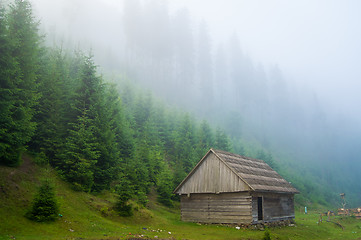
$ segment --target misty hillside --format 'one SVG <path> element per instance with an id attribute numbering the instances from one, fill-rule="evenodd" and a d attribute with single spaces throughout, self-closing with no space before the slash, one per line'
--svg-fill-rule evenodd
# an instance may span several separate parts
<path id="1" fill-rule="evenodd" d="M 111 1 L 104 3 L 100 1 L 33 1 L 34 8 L 28 1 L 15 0 L 11 5 L 1 4 L 1 75 L 1 163 L 11 166 L 19 165 L 20 154 L 25 151 L 31 152 L 44 164 L 49 163 L 78 191 L 97 192 L 110 188 L 119 194 L 120 210 L 124 214 L 131 214 L 126 202 L 131 198 L 144 205 L 148 202 L 147 195 L 152 189 L 156 189 L 159 201 L 170 207 L 177 198 L 171 192 L 206 152 L 211 147 L 265 160 L 301 191 L 297 200 L 300 205 L 318 204 L 338 206 L 340 193 L 345 192 L 350 206 L 358 206 L 361 201 L 361 190 L 358 179 L 360 150 L 360 129 L 350 118 L 329 112 L 318 98 L 317 93 L 288 79 L 280 66 L 259 64 L 247 50 L 241 47 L 242 38 L 241 34 L 232 34 L 219 43 L 214 40 L 206 20 L 197 20 L 187 8 L 172 8 L 163 1 L 123 1 L 120 6 Z"/>
<path id="2" fill-rule="evenodd" d="M 317 92 L 301 82 L 292 81 L 296 76 L 283 73 L 282 66 L 275 64 L 262 64 L 262 59 L 253 59 L 250 51 L 242 47 L 242 39 L 248 39 L 237 32 L 222 36 L 215 36 L 211 25 L 204 19 L 197 18 L 194 13 L 186 7 L 178 7 L 166 1 L 127 1 L 102 3 L 95 1 L 88 3 L 77 1 L 75 5 L 69 2 L 58 2 L 56 6 L 61 10 L 54 15 L 49 5 L 35 1 L 34 4 L 43 10 L 40 14 L 50 22 L 42 25 L 48 30 L 48 40 L 51 45 L 55 42 L 70 46 L 77 46 L 85 50 L 91 47 L 104 75 L 119 83 L 126 80 L 139 87 L 149 89 L 156 95 L 174 106 L 178 106 L 191 112 L 199 119 L 206 119 L 212 126 L 219 126 L 227 131 L 233 142 L 233 150 L 238 153 L 256 157 L 260 148 L 271 154 L 278 164 L 284 166 L 290 177 L 307 179 L 302 189 L 310 189 L 309 185 L 319 184 L 318 190 L 308 190 L 319 196 L 321 190 L 324 200 L 339 203 L 339 193 L 346 192 L 352 202 L 357 205 L 360 201 L 361 190 L 358 181 L 358 170 L 361 166 L 359 161 L 360 129 L 357 118 L 344 114 L 338 114 L 332 107 L 345 98 L 336 95 L 329 103 L 319 97 Z M 105 16 L 100 18 L 88 18 L 92 15 Z M 302 61 L 298 68 L 304 69 Z"/>
<path id="3" fill-rule="evenodd" d="M 38 31 L 39 24 L 32 14 L 31 2 L 18 0 L 9 5 L 8 9 L 1 9 L 1 47 L 3 53 L 1 60 L 1 133 L 0 164 L 16 168 L 21 166 L 24 153 L 31 154 L 39 165 L 50 165 L 76 191 L 99 193 L 107 190 L 116 193 L 119 199 L 116 208 L 121 216 L 131 216 L 134 208 L 127 202 L 132 199 L 142 206 L 146 206 L 150 192 L 156 192 L 158 201 L 171 208 L 179 198 L 172 193 L 175 188 L 205 153 L 212 147 L 231 151 L 230 139 L 221 128 L 212 128 L 208 122 L 196 120 L 191 114 L 167 105 L 153 96 L 151 92 L 138 89 L 133 84 L 125 82 L 118 86 L 105 80 L 97 72 L 97 68 L 91 55 L 58 47 L 48 47 L 43 44 L 44 37 Z"/>

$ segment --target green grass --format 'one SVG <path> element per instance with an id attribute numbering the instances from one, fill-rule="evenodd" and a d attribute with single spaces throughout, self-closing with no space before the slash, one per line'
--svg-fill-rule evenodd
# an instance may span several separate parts
<path id="1" fill-rule="evenodd" d="M 111 208 L 116 199 L 112 193 L 106 192 L 96 195 L 72 191 L 70 187 L 59 178 L 54 171 L 39 167 L 28 162 L 17 168 L 0 167 L 0 239 L 109 239 L 109 240 L 134 238 L 159 239 L 262 239 L 265 232 L 259 230 L 243 229 L 237 230 L 234 226 L 212 225 L 203 225 L 195 223 L 188 223 L 180 221 L 180 215 L 179 206 L 170 209 L 156 203 L 155 197 L 151 196 L 148 208 L 142 208 L 136 204 L 135 216 L 128 218 L 119 217 Z M 316 211 L 307 215 L 297 212 L 295 226 L 269 228 L 271 239 L 361 239 L 361 221 L 351 217 L 343 218 L 337 216 L 330 219 L 344 226 L 344 230 L 335 224 L 330 222 L 318 223 L 319 215 Z M 45 177 L 54 179 L 62 217 L 51 223 L 36 223 L 25 218 L 24 214 L 31 204 L 32 198 L 40 179 Z"/>

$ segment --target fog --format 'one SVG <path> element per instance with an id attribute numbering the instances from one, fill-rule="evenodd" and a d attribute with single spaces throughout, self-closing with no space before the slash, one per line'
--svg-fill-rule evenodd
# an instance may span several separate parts
<path id="1" fill-rule="evenodd" d="M 361 2 L 348 0 L 297 0 L 293 1 L 281 0 L 226 0 L 222 1 L 210 0 L 106 0 L 32 0 L 35 12 L 39 17 L 49 45 L 61 45 L 86 51 L 92 50 L 103 72 L 121 76 L 151 90 L 171 104 L 183 107 L 216 125 L 222 125 L 233 137 L 251 141 L 255 140 L 281 158 L 285 155 L 290 159 L 310 165 L 309 169 L 324 182 L 337 185 L 335 191 L 351 191 L 361 203 L 361 189 L 357 180 L 361 163 L 360 159 L 361 129 L 361 113 L 358 106 L 361 101 L 359 90 L 361 86 L 361 30 L 359 26 L 361 19 Z"/>
<path id="2" fill-rule="evenodd" d="M 359 27 L 360 19 L 361 2 L 354 0 L 341 1 L 337 0 L 322 0 L 318 1 L 306 0 L 293 1 L 281 0 L 260 0 L 252 1 L 238 0 L 212 1 L 172 0 L 179 6 L 186 6 L 190 8 L 194 15 L 207 20 L 217 40 L 222 41 L 224 37 L 235 31 L 239 34 L 242 46 L 254 58 L 267 64 L 279 64 L 288 77 L 315 90 L 319 96 L 324 102 L 328 102 L 339 111 L 355 114 L 353 106 L 360 102 L 361 72 L 359 65 L 361 58 L 361 31 Z"/>
<path id="3" fill-rule="evenodd" d="M 317 1 L 307 0 L 297 1 L 275 0 L 259 0 L 255 1 L 235 0 L 218 1 L 214 0 L 173 0 L 166 2 L 171 11 L 176 11 L 181 8 L 188 8 L 192 21 L 198 22 L 203 19 L 207 22 L 214 45 L 227 40 L 232 34 L 237 33 L 243 50 L 258 62 L 268 65 L 278 64 L 289 80 L 295 81 L 299 86 L 313 89 L 321 101 L 336 113 L 346 114 L 361 119 L 361 114 L 353 108 L 361 99 L 358 89 L 361 89 L 361 69 L 359 65 L 361 54 L 361 29 L 359 28 L 361 3 L 355 0 L 342 1 L 338 0 L 323 0 Z M 124 0 L 88 1 L 60 1 L 32 0 L 47 30 L 51 29 L 61 36 L 71 37 L 74 42 L 87 40 L 87 47 L 92 47 L 100 41 L 109 45 L 109 39 L 114 39 L 118 31 L 111 29 L 121 19 L 108 14 L 100 15 L 111 8 L 114 12 L 122 13 Z M 110 26 L 95 26 L 97 21 L 105 22 L 105 17 Z M 97 32 L 90 33 L 96 27 L 102 30 L 101 34 Z M 97 36 L 101 36 L 108 40 L 98 40 Z"/>

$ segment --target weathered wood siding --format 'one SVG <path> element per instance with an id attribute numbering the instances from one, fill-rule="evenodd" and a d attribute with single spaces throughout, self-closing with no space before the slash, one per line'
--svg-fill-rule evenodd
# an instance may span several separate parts
<path id="1" fill-rule="evenodd" d="M 257 197 L 263 197 L 263 222 L 269 222 L 286 220 L 295 218 L 294 209 L 294 195 L 290 194 L 261 193 L 253 194 L 252 201 L 252 214 L 253 222 L 256 223 L 258 222 L 258 210 Z"/>
<path id="2" fill-rule="evenodd" d="M 213 154 L 209 154 L 205 160 L 198 166 L 198 168 L 177 191 L 178 194 L 199 193 L 211 193 L 234 192 L 247 191 L 251 189 L 246 184 L 221 161 Z"/>
<path id="3" fill-rule="evenodd" d="M 211 223 L 227 223 L 250 224 L 252 221 L 251 210 L 252 212 L 251 203 L 251 196 L 249 196 L 249 193 L 223 193 L 219 194 L 190 194 L 190 196 L 184 195 L 181 196 L 181 217 L 182 221 L 194 222 Z"/>

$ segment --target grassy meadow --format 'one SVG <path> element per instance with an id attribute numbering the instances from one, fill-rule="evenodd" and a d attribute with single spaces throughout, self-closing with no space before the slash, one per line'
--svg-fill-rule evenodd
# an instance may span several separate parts
<path id="1" fill-rule="evenodd" d="M 113 211 L 112 207 L 116 200 L 114 194 L 106 192 L 96 195 L 80 192 L 76 192 L 70 189 L 69 185 L 60 179 L 53 170 L 45 167 L 38 167 L 30 161 L 26 161 L 18 168 L 0 167 L 0 239 L 105 239 L 219 239 L 263 239 L 266 231 L 250 229 L 236 229 L 236 226 L 216 225 L 206 225 L 194 223 L 188 223 L 180 221 L 180 213 L 179 206 L 168 208 L 156 203 L 155 194 L 151 194 L 147 208 L 135 205 L 134 216 L 128 218 L 120 217 Z M 270 232 L 271 239 L 361 239 L 361 221 L 351 217 L 342 217 L 336 216 L 331 218 L 332 221 L 340 223 L 344 229 L 334 223 L 325 221 L 327 217 L 324 217 L 324 221 L 318 224 L 319 216 L 319 211 L 313 209 L 306 215 L 296 210 L 296 218 L 294 226 L 269 228 L 265 230 Z M 49 223 L 41 223 L 33 222 L 24 217 L 31 204 L 32 199 L 37 186 L 42 178 L 52 179 L 56 187 L 57 196 L 60 206 L 60 212 L 61 216 L 57 221 Z"/>

